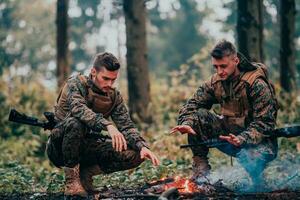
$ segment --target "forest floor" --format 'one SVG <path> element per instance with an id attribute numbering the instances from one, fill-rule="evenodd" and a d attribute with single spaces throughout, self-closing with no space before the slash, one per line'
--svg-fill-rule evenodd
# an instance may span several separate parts
<path id="1" fill-rule="evenodd" d="M 92 195 L 86 198 L 78 197 L 72 196 L 74 197 L 65 197 L 63 193 L 24 193 L 4 194 L 0 194 L 0 200 L 26 200 L 30 199 L 35 200 L 94 200 L 103 199 L 107 200 L 110 199 L 143 200 L 143 199 L 148 200 L 186 199 L 201 200 L 218 200 L 222 199 L 249 200 L 253 199 L 258 200 L 295 200 L 300 199 L 300 191 L 290 191 L 286 190 L 269 192 L 255 193 L 236 193 L 232 192 L 220 193 L 216 193 L 208 195 L 197 193 L 184 194 L 174 195 L 166 198 L 161 195 L 147 194 L 136 194 L 132 193 L 131 195 L 128 191 L 132 191 L 130 188 L 129 190 L 121 189 L 123 192 L 123 194 L 120 194 L 120 189 L 115 189 L 115 194 L 112 193 L 110 197 L 102 194 Z"/>

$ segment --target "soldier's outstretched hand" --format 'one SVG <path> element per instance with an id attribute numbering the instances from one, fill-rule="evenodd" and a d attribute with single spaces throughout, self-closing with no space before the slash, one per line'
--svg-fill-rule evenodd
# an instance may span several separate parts
<path id="1" fill-rule="evenodd" d="M 145 147 L 143 147 L 140 152 L 141 159 L 143 159 L 147 158 L 151 160 L 151 161 L 154 166 L 158 166 L 160 163 L 159 159 L 154 155 L 154 153 L 147 148 Z"/>
<path id="2" fill-rule="evenodd" d="M 108 132 L 112 139 L 112 145 L 115 150 L 119 152 L 124 151 L 122 150 L 127 150 L 127 143 L 122 133 L 120 133 L 118 129 L 112 125 L 108 125 L 107 128 Z"/>
<path id="3" fill-rule="evenodd" d="M 241 144 L 241 143 L 240 139 L 236 136 L 230 133 L 229 136 L 225 136 L 221 135 L 218 137 L 222 140 L 225 140 L 231 144 L 237 146 L 238 148 Z"/>
<path id="4" fill-rule="evenodd" d="M 186 125 L 179 125 L 175 126 L 174 128 L 172 128 L 170 133 L 172 134 L 178 131 L 179 132 L 182 134 L 186 134 L 185 133 L 189 134 L 196 135 L 196 133 L 190 126 Z"/>

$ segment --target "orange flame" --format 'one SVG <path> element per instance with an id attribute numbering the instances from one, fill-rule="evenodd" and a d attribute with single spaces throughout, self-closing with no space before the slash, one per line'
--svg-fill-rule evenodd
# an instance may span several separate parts
<path id="1" fill-rule="evenodd" d="M 166 190 L 172 187 L 176 187 L 180 193 L 191 193 L 199 191 L 197 186 L 194 182 L 188 181 L 190 180 L 183 178 L 178 177 L 180 176 L 176 176 L 174 179 L 174 181 L 170 183 L 167 183 L 163 185 L 163 189 Z"/>

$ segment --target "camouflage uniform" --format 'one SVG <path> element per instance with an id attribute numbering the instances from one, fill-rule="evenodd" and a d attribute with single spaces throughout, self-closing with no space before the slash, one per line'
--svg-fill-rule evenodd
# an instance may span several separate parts
<path id="1" fill-rule="evenodd" d="M 217 138 L 221 135 L 235 134 L 242 142 L 241 149 L 230 144 L 226 146 L 221 146 L 218 149 L 229 155 L 236 157 L 249 174 L 253 177 L 259 177 L 266 166 L 268 162 L 272 161 L 277 155 L 277 140 L 268 138 L 263 132 L 274 130 L 277 112 L 277 103 L 272 86 L 264 75 L 255 75 L 257 70 L 261 70 L 262 64 L 248 62 L 245 58 L 239 55 L 240 59 L 239 69 L 241 70 L 240 76 L 230 80 L 220 81 L 217 80 L 217 74 L 213 75 L 211 79 L 199 87 L 195 93 L 180 110 L 178 121 L 178 125 L 190 125 L 198 135 L 188 135 L 188 140 L 189 144 L 195 144 L 213 138 Z M 203 145 L 191 148 L 194 156 L 198 156 L 206 161 L 209 148 Z M 212 108 L 213 104 L 220 104 L 222 109 L 221 116 L 208 110 Z M 242 71 L 249 68 L 254 69 L 253 72 Z M 254 80 L 245 79 L 245 75 L 253 79 Z"/>
<path id="2" fill-rule="evenodd" d="M 69 167 L 73 167 L 79 163 L 82 166 L 90 166 L 98 164 L 102 171 L 108 173 L 133 168 L 139 165 L 142 161 L 140 158 L 140 151 L 142 147 L 148 147 L 144 139 L 139 134 L 130 118 L 122 97 L 120 93 L 114 89 L 108 93 L 104 93 L 94 85 L 90 77 L 81 75 L 77 75 L 69 78 L 63 88 L 58 98 L 57 104 L 55 108 L 55 116 L 58 123 L 52 131 L 47 144 L 47 153 L 50 160 L 58 167 L 64 166 Z M 100 134 L 101 130 L 106 130 L 106 126 L 113 123 L 107 120 L 108 116 L 112 119 L 118 129 L 124 136 L 128 144 L 128 150 L 120 152 L 115 151 L 112 146 L 112 143 L 107 140 L 99 139 L 95 139 L 94 134 Z M 94 95 L 99 97 L 101 102 L 94 99 L 91 100 L 87 99 Z M 98 112 L 96 106 L 103 110 Z"/>

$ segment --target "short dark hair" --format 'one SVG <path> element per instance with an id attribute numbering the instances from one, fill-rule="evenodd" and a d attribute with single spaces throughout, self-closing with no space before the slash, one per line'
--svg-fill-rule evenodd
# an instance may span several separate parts
<path id="1" fill-rule="evenodd" d="M 95 56 L 93 62 L 92 67 L 93 67 L 98 71 L 103 67 L 110 71 L 115 71 L 119 69 L 120 68 L 120 64 L 118 60 L 113 54 L 106 52 L 102 53 L 100 53 Z"/>
<path id="2" fill-rule="evenodd" d="M 219 42 L 218 42 L 210 53 L 213 58 L 217 59 L 221 59 L 226 56 L 233 55 L 237 53 L 235 46 L 230 42 L 224 39 Z"/>

